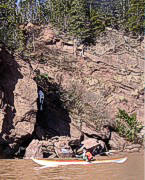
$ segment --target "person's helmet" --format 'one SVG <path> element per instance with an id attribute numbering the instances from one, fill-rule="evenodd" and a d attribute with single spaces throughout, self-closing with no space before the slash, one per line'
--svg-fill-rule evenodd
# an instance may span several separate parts
<path id="1" fill-rule="evenodd" d="M 83 151 L 86 151 L 86 148 L 84 146 Z"/>

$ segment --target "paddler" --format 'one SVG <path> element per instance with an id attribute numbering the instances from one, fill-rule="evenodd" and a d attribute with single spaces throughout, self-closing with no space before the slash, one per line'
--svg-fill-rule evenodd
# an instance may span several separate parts
<path id="1" fill-rule="evenodd" d="M 76 155 L 76 157 L 82 157 L 84 161 L 85 160 L 89 162 L 94 159 L 93 158 L 92 154 L 88 151 L 87 150 L 84 146 L 83 150 L 83 154 L 79 155 Z"/>

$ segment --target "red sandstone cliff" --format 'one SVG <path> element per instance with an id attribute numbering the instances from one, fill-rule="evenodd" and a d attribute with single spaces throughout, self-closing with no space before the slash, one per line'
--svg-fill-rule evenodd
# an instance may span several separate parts
<path id="1" fill-rule="evenodd" d="M 16 152 L 21 145 L 25 144 L 26 148 L 33 138 L 46 141 L 52 137 L 63 136 L 70 136 L 70 139 L 79 139 L 81 136 L 81 132 L 92 134 L 95 129 L 107 124 L 112 125 L 115 121 L 115 116 L 119 108 L 124 109 L 130 114 L 136 111 L 138 120 L 143 122 L 143 47 L 143 43 L 138 40 L 127 37 L 117 31 L 107 30 L 105 36 L 98 38 L 96 45 L 91 47 L 86 50 L 83 57 L 79 56 L 82 47 L 78 47 L 77 56 L 76 58 L 73 53 L 73 46 L 72 41 L 65 40 L 54 33 L 50 27 L 45 27 L 42 31 L 39 37 L 34 40 L 35 51 L 30 52 L 27 48 L 24 53 L 27 54 L 27 61 L 18 56 L 9 54 L 5 47 L 1 45 L 0 54 L 0 126 L 1 144 L 6 144 L 5 153 L 12 154 Z M 46 108 L 45 115 L 40 118 L 43 122 L 37 122 L 38 108 L 37 100 L 38 96 L 38 89 L 41 84 L 37 84 L 35 80 L 38 70 L 40 75 L 47 75 L 51 79 L 46 94 L 47 96 L 45 104 Z M 50 100 L 51 97 L 57 98 L 53 93 L 49 96 L 50 91 L 55 89 L 51 87 L 55 84 L 61 87 L 65 95 L 72 96 L 76 101 L 75 106 L 66 113 L 66 110 L 54 104 L 55 100 Z M 45 122 L 47 127 L 45 130 Z M 71 108 L 69 103 L 69 108 Z"/>

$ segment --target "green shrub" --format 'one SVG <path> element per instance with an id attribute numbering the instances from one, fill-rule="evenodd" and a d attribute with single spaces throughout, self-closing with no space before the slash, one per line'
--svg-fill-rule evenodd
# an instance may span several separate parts
<path id="1" fill-rule="evenodd" d="M 126 138 L 128 140 L 135 143 L 136 142 L 140 142 L 141 140 L 138 136 L 138 135 L 143 127 L 141 123 L 137 121 L 136 116 L 136 114 L 133 114 L 129 116 L 127 112 L 124 110 L 119 109 L 119 111 L 117 115 L 116 124 L 116 129 L 121 136 Z"/>
<path id="2" fill-rule="evenodd" d="M 40 81 L 46 79 L 48 80 L 49 78 L 48 74 L 36 74 L 38 75 L 34 78 L 38 81 Z"/>

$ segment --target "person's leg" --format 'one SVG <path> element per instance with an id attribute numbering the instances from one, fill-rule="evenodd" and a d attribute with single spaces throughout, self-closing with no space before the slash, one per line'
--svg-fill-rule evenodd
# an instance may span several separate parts
<path id="1" fill-rule="evenodd" d="M 84 159 L 83 160 L 87 161 L 88 163 L 88 157 L 86 156 L 82 158 Z"/>

